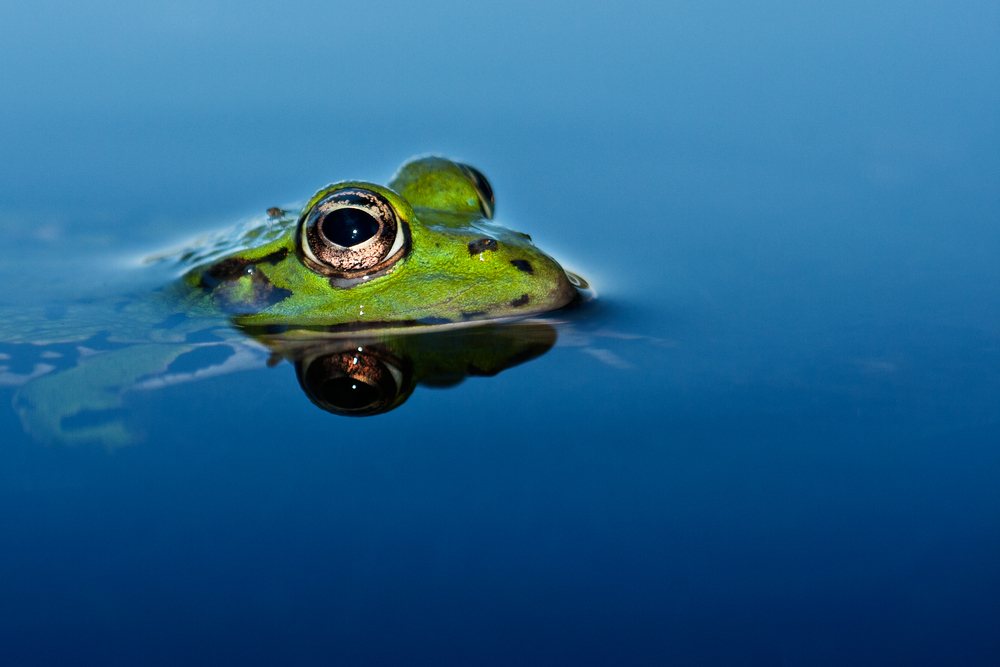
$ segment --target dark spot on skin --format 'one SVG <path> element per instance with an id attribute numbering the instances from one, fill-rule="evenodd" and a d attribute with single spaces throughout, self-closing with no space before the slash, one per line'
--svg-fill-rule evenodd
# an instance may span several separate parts
<path id="1" fill-rule="evenodd" d="M 470 320 L 479 318 L 483 317 L 487 315 L 487 311 L 464 311 L 460 313 L 463 320 Z"/>
<path id="2" fill-rule="evenodd" d="M 529 294 L 522 294 L 521 296 L 511 301 L 510 304 L 513 307 L 520 307 L 525 305 L 529 303 L 530 299 Z"/>
<path id="3" fill-rule="evenodd" d="M 212 289 L 224 282 L 237 279 L 246 273 L 247 268 L 252 264 L 250 261 L 239 258 L 230 258 L 219 262 L 212 266 L 202 273 L 200 282 L 202 287 Z"/>
<path id="4" fill-rule="evenodd" d="M 263 274 L 255 274 L 252 294 L 248 299 L 242 295 L 238 298 L 232 299 L 229 294 L 223 293 L 218 296 L 221 307 L 226 311 L 235 314 L 252 314 L 270 307 L 293 295 L 290 290 L 275 287 Z"/>
<path id="5" fill-rule="evenodd" d="M 253 260 L 235 257 L 223 260 L 212 266 L 202 273 L 200 283 L 203 288 L 212 289 L 224 282 L 236 280 L 245 275 L 254 275 L 257 281 L 255 265 L 260 264 L 275 265 L 286 258 L 289 252 L 288 248 L 282 248 L 258 260 Z"/>
<path id="6" fill-rule="evenodd" d="M 275 265 L 285 259 L 289 252 L 288 248 L 282 248 L 256 261 L 257 264 L 265 263 Z"/>
<path id="7" fill-rule="evenodd" d="M 529 261 L 518 259 L 509 261 L 513 266 L 520 271 L 525 272 L 529 274 L 533 274 L 533 268 Z"/>
<path id="8" fill-rule="evenodd" d="M 257 261 L 272 264 L 276 263 L 287 255 L 287 249 L 282 249 L 260 260 L 250 260 L 239 258 L 226 259 L 212 266 L 202 273 L 199 286 L 208 290 L 215 290 L 221 286 L 224 287 L 215 292 L 221 307 L 229 312 L 240 314 L 255 312 L 274 305 L 292 295 L 290 290 L 275 287 L 263 272 L 257 270 Z M 252 293 L 248 298 L 244 295 L 234 299 L 224 286 L 248 276 L 252 279 Z"/>
<path id="9" fill-rule="evenodd" d="M 486 251 L 495 251 L 498 247 L 498 243 L 496 240 L 488 238 L 481 238 L 468 244 L 468 248 L 470 256 L 476 255 Z"/>

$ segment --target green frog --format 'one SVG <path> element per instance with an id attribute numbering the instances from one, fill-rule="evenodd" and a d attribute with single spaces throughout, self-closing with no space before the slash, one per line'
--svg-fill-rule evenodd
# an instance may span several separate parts
<path id="1" fill-rule="evenodd" d="M 589 295 L 587 284 L 533 245 L 529 236 L 492 222 L 496 202 L 489 181 L 474 167 L 438 157 L 423 157 L 404 164 L 387 186 L 358 181 L 339 182 L 319 190 L 296 216 L 276 207 L 243 227 L 204 238 L 186 250 L 159 255 L 148 261 L 181 276 L 163 288 L 104 301 L 46 305 L 41 314 L 17 307 L 0 319 L 0 384 L 18 387 L 13 400 L 25 428 L 40 440 L 54 442 L 102 442 L 111 447 L 134 441 L 124 419 L 129 396 L 183 382 L 290 361 L 309 400 L 331 413 L 357 415 L 379 414 L 398 407 L 418 384 L 448 386 L 467 376 L 490 375 L 545 353 L 556 341 L 555 329 L 543 323 L 506 325 L 502 322 L 557 309 Z"/>
<path id="2" fill-rule="evenodd" d="M 483 174 L 471 166 L 438 157 L 424 157 L 405 163 L 387 186 L 359 181 L 343 181 L 321 188 L 294 218 L 281 209 L 269 209 L 269 220 L 239 237 L 240 249 L 227 253 L 225 241 L 183 254 L 183 261 L 198 264 L 184 275 L 183 284 L 206 306 L 228 313 L 240 327 L 306 326 L 370 328 L 441 325 L 527 316 L 560 308 L 575 300 L 585 283 L 536 247 L 529 236 L 492 222 L 495 204 L 492 188 Z"/>

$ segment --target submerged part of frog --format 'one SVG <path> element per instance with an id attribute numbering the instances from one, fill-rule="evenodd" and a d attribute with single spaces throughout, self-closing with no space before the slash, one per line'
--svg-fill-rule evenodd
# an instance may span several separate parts
<path id="1" fill-rule="evenodd" d="M 15 393 L 13 402 L 26 432 L 42 442 L 68 444 L 99 443 L 115 448 L 135 442 L 138 432 L 127 407 L 144 392 L 264 366 L 287 360 L 294 365 L 298 382 L 310 401 L 324 410 L 338 415 L 369 416 L 387 412 L 401 406 L 419 385 L 450 388 L 469 377 L 491 376 L 546 353 L 556 343 L 557 330 L 548 323 L 527 321 L 436 332 L 370 336 L 363 334 L 342 338 L 298 330 L 249 339 L 231 330 L 197 341 L 134 344 L 103 352 L 62 347 L 65 359 L 59 359 L 53 346 L 43 352 L 45 361 L 66 367 L 23 378 L 25 384 Z M 5 358 L 25 355 L 27 346 L 0 346 L 0 386 L 4 378 Z"/>
<path id="2" fill-rule="evenodd" d="M 363 327 L 447 324 L 530 315 L 561 308 L 577 298 L 579 279 L 566 273 L 557 262 L 534 246 L 527 234 L 509 230 L 491 221 L 495 205 L 492 189 L 485 177 L 474 168 L 442 158 L 415 159 L 403 165 L 387 186 L 351 180 L 327 186 L 314 195 L 296 218 L 271 208 L 268 222 L 242 237 L 247 246 L 231 252 L 190 252 L 184 259 L 199 264 L 185 274 L 184 283 L 216 307 L 233 315 L 236 323 L 245 327 L 358 325 Z"/>

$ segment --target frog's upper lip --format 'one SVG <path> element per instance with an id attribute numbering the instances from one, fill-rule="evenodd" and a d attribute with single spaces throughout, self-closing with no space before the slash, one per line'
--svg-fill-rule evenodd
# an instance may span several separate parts
<path id="1" fill-rule="evenodd" d="M 470 285 L 454 293 L 453 293 L 443 300 L 437 301 L 430 304 L 425 304 L 421 306 L 421 309 L 426 308 L 428 306 L 439 306 L 448 305 L 460 297 L 473 289 L 476 285 Z M 418 308 L 414 307 L 406 310 L 399 310 L 398 312 L 402 314 L 413 313 Z"/>

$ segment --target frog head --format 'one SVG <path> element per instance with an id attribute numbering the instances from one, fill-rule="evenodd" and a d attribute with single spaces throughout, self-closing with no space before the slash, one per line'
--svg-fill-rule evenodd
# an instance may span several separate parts
<path id="1" fill-rule="evenodd" d="M 491 222 L 495 206 L 492 188 L 486 178 L 473 167 L 441 158 L 429 157 L 407 162 L 387 186 L 359 181 L 344 181 L 324 187 L 311 197 L 297 218 L 288 218 L 281 233 L 264 235 L 268 240 L 190 270 L 184 282 L 205 292 L 215 305 L 234 315 L 235 322 L 245 326 L 302 325 L 306 326 L 446 324 L 529 315 L 560 308 L 577 296 L 572 280 L 557 262 L 534 246 L 529 236 Z"/>

